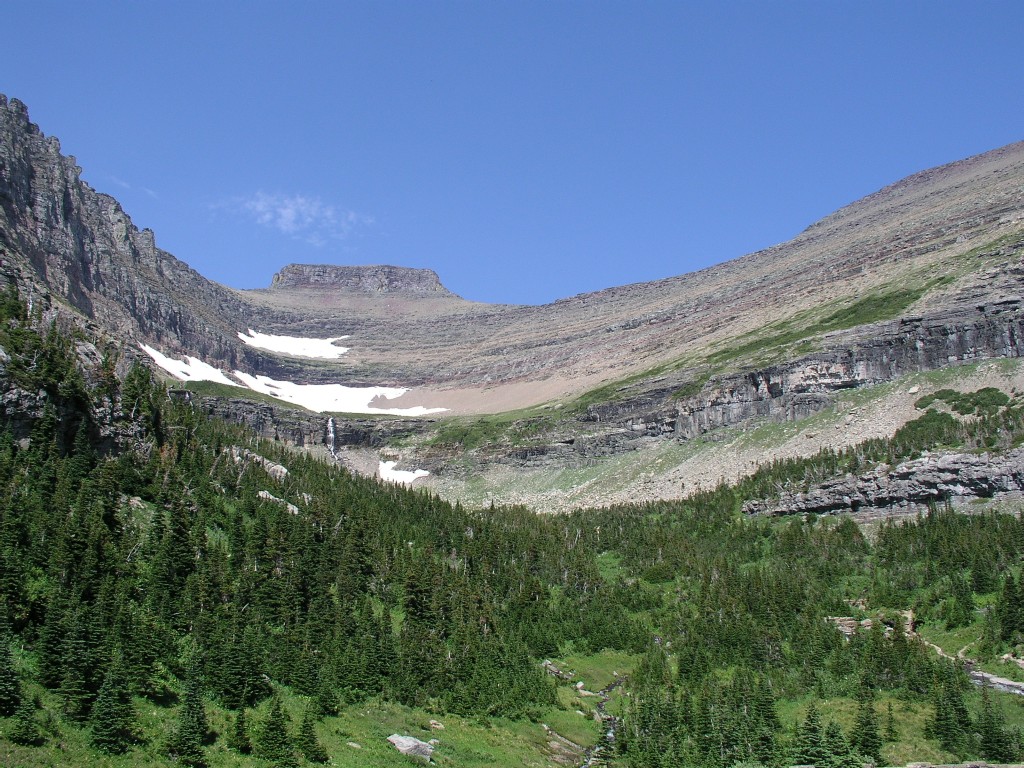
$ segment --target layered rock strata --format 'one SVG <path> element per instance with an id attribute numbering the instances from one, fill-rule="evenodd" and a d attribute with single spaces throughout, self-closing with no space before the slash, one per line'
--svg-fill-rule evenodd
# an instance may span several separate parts
<path id="1" fill-rule="evenodd" d="M 883 465 L 868 473 L 858 476 L 849 475 L 824 482 L 804 492 L 784 492 L 779 498 L 748 501 L 743 506 L 744 513 L 760 515 L 823 515 L 866 512 L 889 513 L 895 510 L 912 511 L 947 502 L 956 505 L 979 499 L 1021 499 L 1024 495 L 1024 449 L 1017 449 L 1004 453 L 961 453 L 930 455 L 904 462 L 894 467 Z"/>

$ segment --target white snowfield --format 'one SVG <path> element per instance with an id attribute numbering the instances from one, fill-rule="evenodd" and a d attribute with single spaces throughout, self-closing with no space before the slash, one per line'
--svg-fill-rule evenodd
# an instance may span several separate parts
<path id="1" fill-rule="evenodd" d="M 238 386 L 237 382 L 231 381 L 222 370 L 215 368 L 195 357 L 186 356 L 184 361 L 175 360 L 164 355 L 148 345 L 140 344 L 141 348 L 164 370 L 178 378 L 187 381 L 209 381 L 234 386 Z"/>
<path id="2" fill-rule="evenodd" d="M 374 387 L 351 387 L 334 384 L 300 384 L 284 381 L 278 381 L 262 375 L 254 376 L 237 370 L 232 373 L 250 389 L 320 412 L 370 413 L 412 416 L 419 416 L 448 410 L 444 408 L 427 408 L 420 406 L 409 408 L 382 408 L 370 404 L 399 397 L 409 391 L 404 388 Z"/>
<path id="3" fill-rule="evenodd" d="M 272 352 L 280 353 L 292 356 L 325 359 L 339 359 L 350 350 L 346 347 L 337 346 L 333 343 L 350 337 L 346 336 L 320 339 L 267 334 L 260 333 L 250 328 L 247 335 L 238 332 L 238 338 L 249 346 Z"/>
<path id="4" fill-rule="evenodd" d="M 295 404 L 316 412 L 334 412 L 407 416 L 420 416 L 442 412 L 449 409 L 418 406 L 407 408 L 394 408 L 380 407 L 382 402 L 399 397 L 407 392 L 406 388 L 382 387 L 350 387 L 338 384 L 300 384 L 284 381 L 277 381 L 265 376 L 254 376 L 238 370 L 232 372 L 233 381 L 226 373 L 194 357 L 186 356 L 185 361 L 175 360 L 142 343 L 141 348 L 163 369 L 180 380 L 191 381 L 209 381 L 252 390 Z"/>
<path id="5" fill-rule="evenodd" d="M 380 461 L 378 471 L 379 476 L 384 480 L 409 485 L 415 480 L 430 475 L 429 471 L 418 469 L 412 471 L 402 470 L 398 470 L 394 468 L 397 462 L 393 461 Z"/>

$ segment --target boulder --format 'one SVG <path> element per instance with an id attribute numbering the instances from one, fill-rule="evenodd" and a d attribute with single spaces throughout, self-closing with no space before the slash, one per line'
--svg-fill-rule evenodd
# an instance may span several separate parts
<path id="1" fill-rule="evenodd" d="M 388 737 L 388 741 L 400 752 L 405 755 L 424 758 L 428 762 L 429 762 L 435 746 L 410 736 L 404 736 L 397 734 L 393 734 Z"/>

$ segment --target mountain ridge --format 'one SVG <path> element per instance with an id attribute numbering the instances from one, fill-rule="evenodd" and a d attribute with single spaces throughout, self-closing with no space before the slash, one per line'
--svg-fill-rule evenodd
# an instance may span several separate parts
<path id="1" fill-rule="evenodd" d="M 269 379 L 266 394 L 288 387 L 388 387 L 404 391 L 387 404 L 401 409 L 442 409 L 455 419 L 513 412 L 504 421 L 530 437 L 511 439 L 504 431 L 480 449 L 448 438 L 428 421 L 393 452 L 439 475 L 460 473 L 459 462 L 528 466 L 539 457 L 569 467 L 639 449 L 648 440 L 688 443 L 754 419 L 796 420 L 831 407 L 839 390 L 877 384 L 917 370 L 929 370 L 987 357 L 1019 357 L 1020 305 L 1009 300 L 1024 294 L 1019 255 L 1024 241 L 1024 143 L 1017 143 L 909 176 L 836 211 L 784 243 L 691 273 L 585 293 L 538 306 L 481 304 L 452 294 L 432 270 L 388 266 L 286 265 L 266 289 L 241 291 L 216 284 L 157 246 L 154 233 L 137 229 L 114 198 L 98 193 L 80 178 L 81 168 L 30 120 L 24 103 L 0 96 L 0 257 L 9 279 L 52 312 L 71 312 L 123 342 L 126 356 L 140 358 L 143 343 L 165 357 L 191 356 L 233 381 L 232 403 L 246 393 L 236 373 Z M 258 335 L 345 340 L 346 352 L 333 359 L 311 359 L 254 344 L 249 329 Z M 294 413 L 258 417 L 267 435 L 286 422 L 297 444 L 327 445 L 326 416 Z M 209 406 L 228 418 L 247 419 L 248 405 Z M 408 432 L 384 427 L 384 435 Z"/>

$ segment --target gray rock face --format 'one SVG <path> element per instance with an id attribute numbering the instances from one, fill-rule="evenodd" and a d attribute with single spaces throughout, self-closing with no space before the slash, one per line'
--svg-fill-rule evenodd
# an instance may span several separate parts
<path id="1" fill-rule="evenodd" d="M 152 231 L 137 229 L 115 199 L 95 191 L 79 177 L 81 172 L 73 157 L 63 156 L 56 138 L 44 136 L 37 126 L 29 121 L 25 105 L 0 95 L 0 260 L 7 277 L 18 282 L 24 296 L 47 299 L 39 293 L 46 290 L 120 338 L 144 340 L 239 365 L 244 357 L 256 358 L 240 348 L 233 332 L 245 327 L 243 304 L 228 290 L 208 280 L 157 246 Z"/>
<path id="2" fill-rule="evenodd" d="M 387 294 L 400 294 L 413 295 L 432 294 L 448 296 L 454 295 L 442 285 L 438 276 L 433 270 L 380 265 L 376 266 L 347 266 L 290 264 L 272 277 L 271 290 L 306 288 L 339 290 L 368 295 Z"/>
<path id="3" fill-rule="evenodd" d="M 189 393 L 189 398 L 200 411 L 228 422 L 247 426 L 260 436 L 297 447 L 330 446 L 330 417 L 303 410 L 268 405 L 239 398 L 197 397 Z M 333 445 L 338 448 L 345 446 L 373 448 L 382 447 L 393 439 L 407 436 L 425 427 L 423 419 L 393 418 L 333 419 Z"/>
<path id="4" fill-rule="evenodd" d="M 653 386 L 644 382 L 620 400 L 590 406 L 575 429 L 563 426 L 545 441 L 510 449 L 487 460 L 523 467 L 581 467 L 597 458 L 635 450 L 651 439 L 689 440 L 715 434 L 716 430 L 758 420 L 782 422 L 798 421 L 831 406 L 840 391 L 890 381 L 901 376 L 983 359 L 1014 358 L 1024 356 L 1024 302 L 1012 297 L 981 304 L 964 306 L 918 317 L 866 326 L 826 337 L 829 349 L 790 362 L 709 380 L 697 394 L 680 398 L 676 394 L 692 374 L 685 371 L 663 377 Z"/>
<path id="5" fill-rule="evenodd" d="M 862 476 L 848 476 L 828 481 L 802 493 L 784 493 L 778 499 L 749 501 L 743 507 L 745 513 L 768 515 L 813 514 L 832 514 L 871 511 L 884 512 L 899 509 L 922 507 L 930 503 L 965 502 L 977 499 L 1021 498 L 1024 487 L 1024 448 L 1000 454 L 947 454 L 924 457 L 902 463 L 893 468 L 884 465 Z"/>
<path id="6" fill-rule="evenodd" d="M 1024 354 L 1024 306 L 1020 298 L 1012 297 L 974 306 L 961 307 L 923 316 L 867 326 L 826 337 L 830 349 L 791 362 L 710 380 L 697 395 L 678 399 L 673 394 L 683 382 L 668 377 L 659 387 L 619 401 L 589 407 L 585 419 L 626 429 L 623 434 L 632 438 L 670 436 L 687 441 L 717 429 L 756 419 L 796 421 L 829 407 L 838 391 L 889 381 L 908 373 L 941 369 L 954 364 L 992 358 L 1016 358 Z M 628 440 L 618 443 L 628 448 Z"/>

